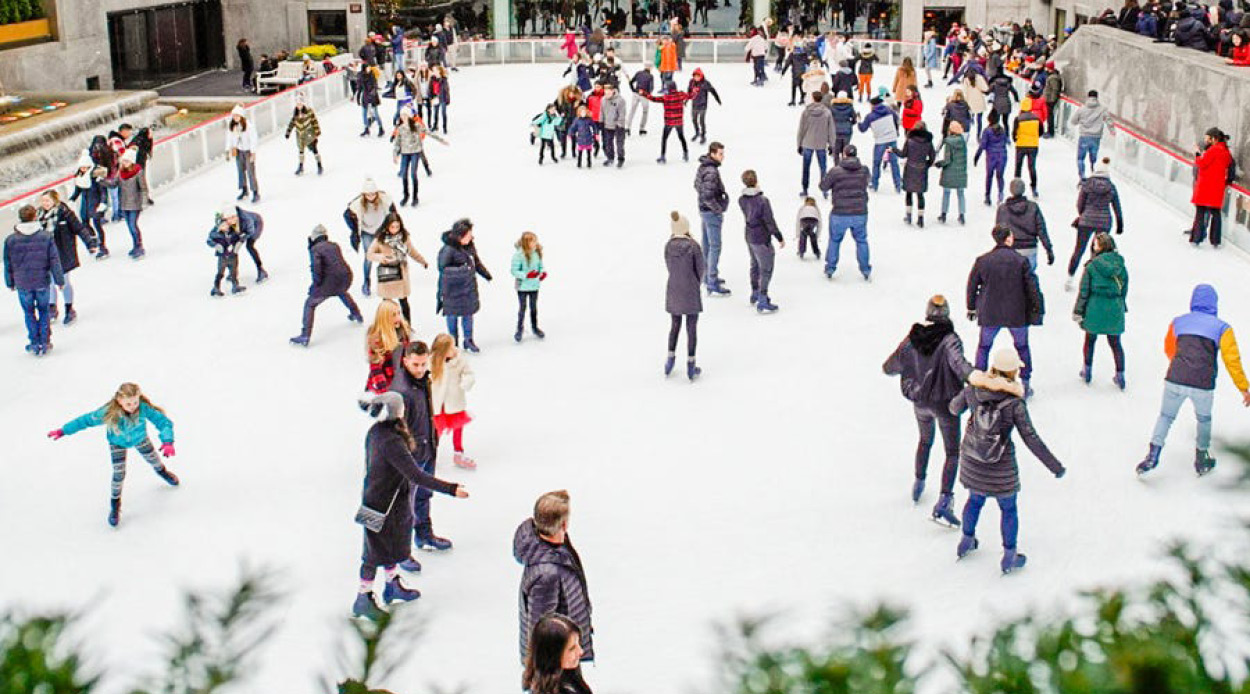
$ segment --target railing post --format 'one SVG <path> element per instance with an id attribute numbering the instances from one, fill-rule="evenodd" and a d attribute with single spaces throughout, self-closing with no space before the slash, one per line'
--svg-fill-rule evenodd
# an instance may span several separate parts
<path id="1" fill-rule="evenodd" d="M 536 63 L 536 40 L 530 40 L 531 56 L 531 63 Z"/>
<path id="2" fill-rule="evenodd" d="M 714 39 L 712 40 L 713 54 L 713 63 L 719 63 L 719 57 L 718 52 L 719 46 L 719 42 Z"/>

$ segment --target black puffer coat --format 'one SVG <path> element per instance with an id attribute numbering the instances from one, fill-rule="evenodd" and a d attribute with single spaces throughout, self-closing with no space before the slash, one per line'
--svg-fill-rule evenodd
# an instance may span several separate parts
<path id="1" fill-rule="evenodd" d="M 965 381 L 973 371 L 973 367 L 964 357 L 962 343 L 949 320 L 938 320 L 931 323 L 914 324 L 909 333 L 883 365 L 884 374 L 901 376 L 900 386 L 903 396 L 918 405 L 934 408 L 944 408 L 962 388 Z"/>
<path id="2" fill-rule="evenodd" d="M 1020 250 L 1035 249 L 1040 241 L 1048 256 L 1053 258 L 1053 249 L 1044 218 L 1039 205 L 1023 196 L 1010 197 L 999 206 L 996 215 L 996 224 L 1008 227 L 1012 231 L 1013 241 L 1013 249 Z"/>
<path id="3" fill-rule="evenodd" d="M 1015 395 L 1004 392 L 967 387 L 948 404 L 951 414 L 960 415 L 967 409 L 972 410 L 961 444 L 960 455 L 960 482 L 972 492 L 989 496 L 1014 494 L 1020 490 L 1017 461 L 1011 434 L 1013 429 L 1017 430 L 1026 445 L 1054 475 L 1061 475 L 1065 469 L 1041 440 L 1033 427 L 1024 401 Z M 982 425 L 988 421 L 996 425 L 988 429 Z"/>
<path id="4" fill-rule="evenodd" d="M 405 420 L 416 442 L 416 447 L 412 453 L 414 459 L 423 464 L 435 460 L 438 446 L 438 435 L 433 423 L 433 407 L 428 374 L 420 379 L 413 378 L 404 367 L 402 361 L 403 349 L 396 349 L 392 355 L 393 377 L 388 390 L 399 394 L 404 400 L 404 413 Z M 425 466 L 433 472 L 434 466 Z"/>
<path id="5" fill-rule="evenodd" d="M 927 191 L 929 171 L 933 164 L 936 157 L 936 152 L 933 142 L 933 136 L 927 129 L 915 128 L 908 135 L 903 148 L 894 150 L 898 157 L 906 159 L 906 163 L 902 174 L 904 191 L 911 193 L 923 193 Z"/>
<path id="6" fill-rule="evenodd" d="M 481 275 L 484 279 L 491 280 L 492 276 L 481 263 L 473 243 L 462 245 L 452 237 L 450 230 L 442 235 L 444 245 L 438 256 L 439 281 L 438 298 L 438 311 L 446 315 L 474 315 L 480 307 L 476 275 Z"/>
<path id="7" fill-rule="evenodd" d="M 593 642 L 592 609 L 585 573 L 580 557 L 567 536 L 563 544 L 556 545 L 543 540 L 539 535 L 532 519 L 527 519 L 518 528 L 514 536 L 514 558 L 524 566 L 519 592 L 519 620 L 521 661 L 525 661 L 533 625 L 544 616 L 553 612 L 566 616 L 580 627 L 584 660 L 594 660 Z"/>
<path id="8" fill-rule="evenodd" d="M 97 242 L 90 228 L 82 223 L 69 206 L 62 202 L 50 210 L 46 211 L 40 210 L 40 220 L 45 230 L 52 234 L 63 272 L 67 273 L 79 267 L 77 240 L 81 239 L 88 248 L 93 249 Z"/>
<path id="9" fill-rule="evenodd" d="M 977 258 L 968 278 L 966 298 L 968 310 L 977 312 L 977 323 L 983 327 L 995 327 L 1018 328 L 1041 324 L 1044 309 L 1037 277 L 1031 270 L 1028 260 L 1007 245 L 998 245 L 991 251 Z"/>
<path id="10" fill-rule="evenodd" d="M 832 203 L 831 214 L 849 216 L 866 215 L 868 211 L 868 188 L 870 175 L 868 170 L 856 157 L 844 156 L 838 164 L 830 169 L 821 181 L 819 186 L 822 192 L 829 192 Z"/>
<path id="11" fill-rule="evenodd" d="M 333 297 L 347 292 L 353 281 L 352 271 L 346 262 L 338 245 L 324 237 L 311 241 L 309 250 L 312 281 L 309 291 L 309 296 L 322 297 Z"/>
<path id="12" fill-rule="evenodd" d="M 719 172 L 720 163 L 705 154 L 700 157 L 694 184 L 698 199 L 698 208 L 700 212 L 711 212 L 723 214 L 729 207 L 729 199 Z"/>

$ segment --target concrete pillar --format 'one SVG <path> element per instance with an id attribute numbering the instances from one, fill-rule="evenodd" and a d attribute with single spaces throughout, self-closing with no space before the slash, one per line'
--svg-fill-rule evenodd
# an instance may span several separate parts
<path id="1" fill-rule="evenodd" d="M 491 0 L 492 4 L 492 23 L 493 39 L 502 40 L 510 38 L 511 34 L 511 4 L 510 0 Z"/>
<path id="2" fill-rule="evenodd" d="M 769 16 L 770 10 L 770 4 L 769 0 L 739 0 L 743 2 L 752 1 L 754 22 L 755 26 L 759 26 L 765 18 Z M 774 30 L 780 29 L 775 25 Z M 777 23 L 783 23 L 779 19 Z"/>
<path id="3" fill-rule="evenodd" d="M 902 0 L 900 10 L 901 14 L 900 21 L 900 38 L 904 41 L 918 42 L 922 40 L 923 30 L 925 0 Z"/>

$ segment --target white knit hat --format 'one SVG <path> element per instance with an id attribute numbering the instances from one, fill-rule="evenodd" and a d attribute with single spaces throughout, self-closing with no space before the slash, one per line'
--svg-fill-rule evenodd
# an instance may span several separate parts
<path id="1" fill-rule="evenodd" d="M 122 154 L 120 158 L 121 162 L 133 164 L 137 162 L 137 150 L 133 148 L 127 148 Z"/>
<path id="2" fill-rule="evenodd" d="M 1012 346 L 1005 346 L 995 351 L 992 358 L 991 367 L 995 370 L 1001 373 L 1012 373 L 1018 371 L 1023 365 L 1016 349 Z"/>
<path id="3" fill-rule="evenodd" d="M 93 168 L 95 165 L 89 153 L 85 151 L 80 154 L 80 155 L 76 163 L 76 168 Z"/>
<path id="4" fill-rule="evenodd" d="M 247 117 L 247 113 L 242 104 L 236 104 L 230 112 L 231 116 Z"/>
<path id="5" fill-rule="evenodd" d="M 219 216 L 223 219 L 236 216 L 238 215 L 238 208 L 234 201 L 223 203 L 218 212 Z"/>
<path id="6" fill-rule="evenodd" d="M 689 220 L 685 217 L 678 214 L 676 219 L 671 221 L 671 235 L 674 237 L 682 236 L 687 237 L 691 237 Z"/>
<path id="7" fill-rule="evenodd" d="M 1108 158 L 1102 158 L 1093 166 L 1093 173 L 1101 175 L 1106 175 L 1110 173 L 1110 163 Z"/>
<path id="8" fill-rule="evenodd" d="M 364 181 L 362 187 L 362 193 L 369 194 L 378 193 L 379 189 L 377 185 L 371 177 L 367 177 Z"/>

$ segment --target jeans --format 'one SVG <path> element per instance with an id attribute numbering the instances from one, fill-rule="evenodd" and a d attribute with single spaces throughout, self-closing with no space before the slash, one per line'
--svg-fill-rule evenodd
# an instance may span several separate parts
<path id="1" fill-rule="evenodd" d="M 46 346 L 50 340 L 50 300 L 51 292 L 50 288 L 46 287 L 41 289 L 31 290 L 18 290 L 19 301 L 23 310 L 29 343 L 34 346 Z"/>
<path id="2" fill-rule="evenodd" d="M 245 194 L 249 192 L 249 181 L 250 183 L 250 192 L 254 195 L 259 195 L 259 191 L 254 160 L 254 152 L 243 150 L 238 150 L 236 158 L 237 180 L 237 185 L 241 192 Z"/>
<path id="3" fill-rule="evenodd" d="M 956 193 L 959 215 L 963 217 L 966 213 L 966 200 L 964 188 L 943 188 L 941 208 L 941 215 L 946 216 L 949 207 L 949 203 L 952 192 Z"/>
<path id="4" fill-rule="evenodd" d="M 705 279 L 708 287 L 713 287 L 719 283 L 718 266 L 722 244 L 721 232 L 723 220 L 723 213 L 707 211 L 699 211 L 702 222 L 702 241 L 706 272 Z"/>
<path id="5" fill-rule="evenodd" d="M 865 275 L 870 274 L 871 270 L 869 248 L 867 238 L 867 215 L 841 215 L 831 214 L 829 218 L 829 243 L 826 253 L 825 273 L 830 274 L 835 272 L 840 256 L 840 245 L 849 229 L 856 246 L 856 256 L 860 272 Z"/>
<path id="6" fill-rule="evenodd" d="M 762 298 L 767 298 L 770 284 L 774 268 L 775 252 L 770 242 L 761 244 L 748 244 L 750 255 L 750 284 L 753 293 L 757 293 Z"/>
<path id="7" fill-rule="evenodd" d="M 430 500 L 433 494 L 432 490 L 426 487 L 413 485 L 411 501 L 413 513 L 414 533 L 418 538 L 427 540 L 433 536 L 432 524 L 430 516 Z M 435 475 L 435 459 L 417 462 L 422 471 L 431 476 Z"/>
<path id="8" fill-rule="evenodd" d="M 926 479 L 930 452 L 935 439 L 935 422 L 940 431 L 944 446 L 945 458 L 941 481 L 941 493 L 952 494 L 958 470 L 960 442 L 960 424 L 959 417 L 951 414 L 944 404 L 934 407 L 929 407 L 917 404 L 913 408 L 919 431 L 919 440 L 915 456 L 915 478 L 921 480 Z"/>
<path id="9" fill-rule="evenodd" d="M 362 104 L 362 120 L 365 133 L 368 133 L 372 122 L 377 122 L 379 131 L 383 131 L 383 125 L 376 105 L 368 105 Z"/>
<path id="10" fill-rule="evenodd" d="M 430 131 L 438 131 L 440 124 L 440 114 L 443 133 L 447 133 L 448 118 L 447 115 L 447 104 L 436 99 L 432 105 L 432 113 Z"/>
<path id="11" fill-rule="evenodd" d="M 1027 326 L 1016 328 L 1007 328 L 1011 335 L 1014 345 L 1023 364 L 1020 377 L 1025 381 L 1030 380 L 1032 370 L 1031 355 L 1028 340 L 1028 334 L 1029 328 Z M 980 337 L 976 357 L 976 368 L 983 371 L 987 368 L 991 348 L 997 335 L 1003 326 L 980 326 Z"/>
<path id="12" fill-rule="evenodd" d="M 371 275 L 373 264 L 368 258 L 368 250 L 374 241 L 375 235 L 371 233 L 365 233 L 363 230 L 360 234 L 361 252 L 364 258 L 363 263 L 364 286 L 368 287 L 371 281 Z"/>
<path id="13" fill-rule="evenodd" d="M 306 338 L 311 336 L 314 323 L 315 311 L 319 305 L 334 296 L 309 295 L 305 302 L 303 310 L 301 335 Z M 356 303 L 347 291 L 337 296 L 349 310 L 349 317 L 356 317 L 362 315 Z"/>
<path id="14" fill-rule="evenodd" d="M 815 155 L 820 171 L 822 181 L 825 176 L 827 171 L 827 153 L 825 149 L 815 149 L 803 148 L 802 153 L 802 181 L 801 190 L 806 195 L 808 190 L 810 177 L 810 168 L 813 155 Z"/>
<path id="15" fill-rule="evenodd" d="M 623 162 L 625 153 L 625 129 L 621 128 L 603 130 L 603 148 L 607 162 L 615 160 L 619 162 Z"/>
<path id="16" fill-rule="evenodd" d="M 1085 180 L 1085 160 L 1088 158 L 1091 169 L 1097 161 L 1101 140 L 1101 136 L 1087 136 L 1083 135 L 1079 137 L 1077 145 L 1077 166 L 1080 179 Z"/>
<path id="17" fill-rule="evenodd" d="M 758 86 L 767 81 L 765 66 L 765 56 L 752 56 L 753 74 L 753 84 Z"/>
<path id="18" fill-rule="evenodd" d="M 214 289 L 219 290 L 223 276 L 227 277 L 232 286 L 238 288 L 238 271 L 239 259 L 236 253 L 217 256 L 217 270 L 214 282 Z"/>
<path id="19" fill-rule="evenodd" d="M 1036 247 L 1032 248 L 1025 248 L 1013 249 L 1020 255 L 1026 258 L 1029 263 L 1031 271 L 1036 272 L 1037 266 L 1037 260 L 1038 252 Z"/>
<path id="20" fill-rule="evenodd" d="M 1019 523 L 1018 519 L 1017 494 L 1013 493 L 994 497 L 1000 509 L 1001 517 L 1000 530 L 1004 549 L 1013 550 L 1017 547 Z M 971 537 L 975 536 L 975 530 L 982 510 L 987 500 L 988 496 L 972 492 L 969 497 L 964 509 L 962 523 L 962 531 L 965 536 Z"/>
<path id="21" fill-rule="evenodd" d="M 418 172 L 419 159 L 420 153 L 407 153 L 400 155 L 400 161 L 399 176 L 403 183 L 404 200 L 408 200 L 410 196 L 410 183 L 411 185 L 411 199 L 415 202 L 419 193 Z"/>
<path id="22" fill-rule="evenodd" d="M 879 179 L 883 163 L 883 158 L 886 152 L 893 149 L 898 142 L 892 142 L 874 144 L 873 155 L 873 164 L 871 186 L 874 191 L 878 189 Z M 889 164 L 894 183 L 896 190 L 902 188 L 902 183 L 899 169 L 896 157 L 892 156 L 889 159 Z"/>
<path id="23" fill-rule="evenodd" d="M 473 315 L 461 315 L 449 314 L 445 316 L 449 335 L 450 333 L 458 347 L 460 343 L 460 327 L 463 328 L 464 339 L 467 341 L 473 341 Z"/>
<path id="24" fill-rule="evenodd" d="M 1151 438 L 1151 444 L 1163 448 L 1169 430 L 1185 400 L 1192 401 L 1197 423 L 1196 449 L 1209 450 L 1211 439 L 1211 426 L 1214 390 L 1201 389 L 1165 381 L 1165 385 L 1160 413 Z"/>
<path id="25" fill-rule="evenodd" d="M 1219 246 L 1222 241 L 1222 224 L 1221 209 L 1216 207 L 1196 206 L 1195 213 L 1195 219 L 1191 231 L 1190 242 L 1194 244 L 1201 244 L 1207 237 L 1208 225 L 1210 230 L 1209 236 L 1212 246 Z"/>
<path id="26" fill-rule="evenodd" d="M 141 232 L 137 223 L 140 214 L 140 210 L 128 210 L 123 212 L 123 217 L 132 238 L 132 250 L 142 250 L 142 245 Z"/>
<path id="27" fill-rule="evenodd" d="M 109 205 L 112 211 L 111 218 L 112 222 L 122 221 L 122 212 L 120 208 L 120 191 L 118 187 L 108 187 Z"/>
<path id="28" fill-rule="evenodd" d="M 696 139 L 701 137 L 705 139 L 707 134 L 706 127 L 706 108 L 696 109 L 692 108 L 691 117 L 694 133 L 691 140 Z"/>

